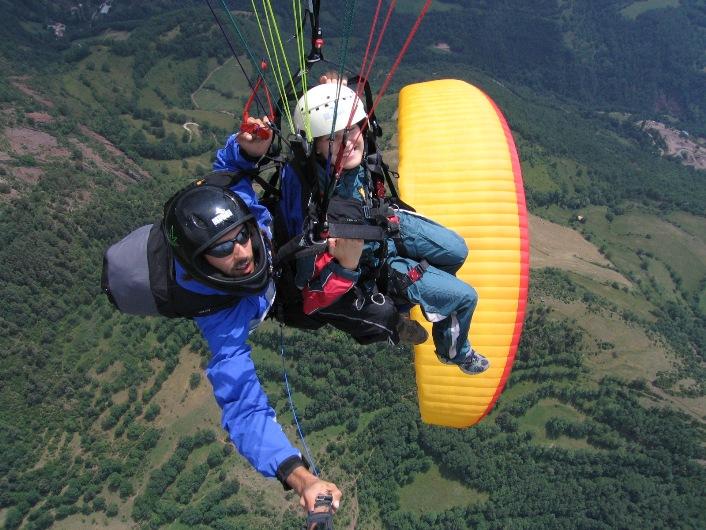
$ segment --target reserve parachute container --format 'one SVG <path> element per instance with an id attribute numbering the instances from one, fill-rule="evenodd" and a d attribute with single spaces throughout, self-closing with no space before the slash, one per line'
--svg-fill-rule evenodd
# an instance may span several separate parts
<path id="1" fill-rule="evenodd" d="M 415 365 L 421 417 L 427 423 L 452 427 L 469 427 L 489 413 L 501 393 L 510 373 L 522 330 L 528 289 L 529 259 L 528 223 L 520 164 L 508 124 L 496 104 L 481 90 L 461 80 L 439 80 L 405 86 L 399 95 L 399 185 L 401 198 L 420 213 L 458 232 L 466 240 L 470 254 L 457 276 L 473 286 L 480 296 L 471 325 L 470 339 L 472 346 L 490 360 L 491 366 L 486 372 L 476 375 L 463 374 L 456 366 L 442 364 L 435 355 L 432 339 L 415 347 Z M 430 331 L 431 324 L 426 321 L 416 306 L 411 315 Z"/>

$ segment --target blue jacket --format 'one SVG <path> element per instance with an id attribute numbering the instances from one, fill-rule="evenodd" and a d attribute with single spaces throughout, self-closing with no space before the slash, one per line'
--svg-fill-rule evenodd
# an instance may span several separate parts
<path id="1" fill-rule="evenodd" d="M 278 467 L 287 459 L 302 454 L 289 441 L 280 425 L 257 376 L 251 356 L 251 348 L 247 342 L 248 335 L 265 317 L 272 302 L 274 288 L 272 282 L 263 294 L 242 298 L 234 305 L 210 315 L 194 319 L 213 354 L 206 371 L 213 388 L 216 400 L 222 411 L 222 425 L 240 453 L 265 477 L 275 477 Z M 255 216 L 260 227 L 270 235 L 272 220 L 268 210 L 259 204 L 249 179 L 243 179 L 230 188 L 241 196 Z M 218 151 L 214 169 L 225 170 L 252 169 L 256 165 L 239 156 L 237 144 L 231 136 L 223 149 Z M 183 287 L 201 294 L 227 294 L 187 276 L 184 269 L 177 261 L 175 265 L 177 282 Z"/>

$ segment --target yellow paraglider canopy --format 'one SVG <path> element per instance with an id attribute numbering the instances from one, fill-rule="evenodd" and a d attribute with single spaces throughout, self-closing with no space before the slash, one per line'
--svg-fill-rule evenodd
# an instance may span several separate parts
<path id="1" fill-rule="evenodd" d="M 456 366 L 442 364 L 435 355 L 432 339 L 415 348 L 415 364 L 421 416 L 426 423 L 455 427 L 465 427 L 475 424 L 489 412 L 500 394 L 509 375 L 520 338 L 528 289 L 529 249 L 526 207 L 520 165 L 511 132 L 500 110 L 488 96 L 476 87 L 460 80 L 442 80 L 409 85 L 400 92 L 399 115 L 399 184 L 401 198 L 422 214 L 454 230 L 464 237 L 469 248 L 469 257 L 457 276 L 473 286 L 479 294 L 479 300 L 471 325 L 470 339 L 472 346 L 490 360 L 491 366 L 485 373 L 471 376 L 463 373 Z M 418 307 L 412 316 L 429 329 L 432 325 L 425 321 Z"/>

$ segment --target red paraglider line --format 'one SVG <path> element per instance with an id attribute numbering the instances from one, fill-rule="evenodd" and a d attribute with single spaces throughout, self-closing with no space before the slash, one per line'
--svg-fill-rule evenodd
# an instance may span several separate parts
<path id="1" fill-rule="evenodd" d="M 396 59 L 386 77 L 380 90 L 377 95 L 372 107 L 368 112 L 368 118 L 370 117 L 379 103 L 400 63 L 420 25 L 433 0 L 427 0 L 421 10 Z"/>
<path id="2" fill-rule="evenodd" d="M 360 96 L 362 95 L 365 83 L 368 79 L 376 58 L 384 35 L 389 24 L 390 18 L 396 4 L 396 0 L 392 1 L 389 6 L 384 20 L 377 37 L 377 41 L 374 49 L 368 60 L 370 46 L 376 27 L 382 1 L 380 0 L 377 7 L 371 27 L 367 46 L 365 54 L 359 74 L 359 79 L 364 81 L 357 84 L 355 93 L 356 97 L 347 121 L 346 129 L 350 128 L 355 114 L 360 103 Z M 334 166 L 336 175 L 339 174 L 342 161 L 343 149 L 339 149 Z M 353 142 L 354 144 L 358 141 L 358 137 L 363 133 L 363 127 L 355 138 Z"/>
<path id="3" fill-rule="evenodd" d="M 368 111 L 366 118 L 369 120 L 384 94 L 387 89 L 390 82 L 409 46 L 433 0 L 426 0 L 426 1 L 419 14 L 402 47 L 395 61 L 389 71 L 385 79 L 381 88 L 376 96 L 372 106 Z M 340 168 L 342 161 L 342 157 L 338 156 L 334 168 L 334 175 L 338 176 L 340 172 Z M 362 133 L 362 129 L 355 138 L 353 143 L 357 142 L 359 137 Z M 342 155 L 342 150 L 338 152 Z"/>
<path id="4" fill-rule="evenodd" d="M 374 23 L 371 27 L 370 37 L 359 75 L 360 79 L 368 80 L 378 53 L 384 35 L 389 24 L 390 18 L 396 4 L 396 0 L 393 0 L 390 4 L 378 36 L 376 44 L 368 63 L 368 50 L 372 39 L 379 14 L 379 10 L 382 2 L 380 1 L 377 8 L 374 19 Z M 356 95 L 359 99 L 363 91 L 364 83 L 359 83 L 356 89 Z M 350 127 L 350 123 L 357 107 L 355 105 L 349 119 L 348 127 Z"/>
<path id="5" fill-rule="evenodd" d="M 359 74 L 359 77 L 363 78 L 363 73 L 365 72 L 370 50 L 371 45 L 377 22 L 382 4 L 382 0 L 379 0 L 376 9 L 374 16 L 372 20 L 371 26 L 365 51 Z M 356 95 L 360 96 L 359 95 L 358 90 L 356 90 Z"/>

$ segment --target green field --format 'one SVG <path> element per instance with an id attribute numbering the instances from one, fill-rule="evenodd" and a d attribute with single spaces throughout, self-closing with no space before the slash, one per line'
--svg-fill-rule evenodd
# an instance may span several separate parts
<path id="1" fill-rule="evenodd" d="M 599 380 L 605 376 L 621 377 L 630 380 L 642 378 L 651 382 L 658 372 L 671 369 L 673 356 L 668 348 L 661 342 L 654 339 L 641 327 L 625 322 L 606 311 L 587 311 L 584 303 L 576 302 L 568 304 L 546 298 L 547 304 L 559 314 L 576 321 L 578 326 L 585 331 L 586 339 L 593 354 L 585 359 L 585 364 L 594 379 Z"/>
<path id="2" fill-rule="evenodd" d="M 547 437 L 545 428 L 546 422 L 552 418 L 559 418 L 576 422 L 585 420 L 585 416 L 570 406 L 562 403 L 554 399 L 545 399 L 540 401 L 528 410 L 526 414 L 519 419 L 520 430 L 532 433 L 534 440 L 543 445 L 555 446 L 570 449 L 587 449 L 592 447 L 584 439 L 575 439 L 564 436 L 555 439 L 551 439 Z"/>
<path id="3" fill-rule="evenodd" d="M 402 511 L 407 511 L 419 515 L 444 511 L 456 507 L 464 507 L 470 504 L 483 503 L 489 499 L 489 494 L 465 486 L 438 467 L 435 463 L 424 473 L 416 475 L 411 483 L 400 488 L 400 506 Z"/>
<path id="4" fill-rule="evenodd" d="M 648 292 L 657 300 L 679 300 L 683 298 L 682 292 L 689 293 L 700 292 L 703 288 L 702 283 L 706 277 L 706 244 L 702 235 L 704 226 L 703 218 L 684 213 L 671 218 L 637 205 L 627 205 L 623 214 L 613 216 L 612 221 L 608 219 L 608 211 L 605 207 L 591 206 L 582 209 L 578 212 L 586 218 L 585 224 L 576 227 L 592 244 L 602 249 L 605 255 L 623 275 L 640 281 L 639 288 L 622 293 L 607 286 L 601 287 L 595 282 L 588 283 L 588 279 L 577 276 L 573 278 L 589 290 L 601 295 L 623 307 L 628 304 L 633 311 L 648 319 L 651 305 L 644 297 Z M 564 225 L 568 218 L 575 215 L 556 207 L 540 209 L 541 216 Z M 641 302 L 636 305 L 637 297 Z"/>
<path id="5" fill-rule="evenodd" d="M 214 126 L 223 128 L 229 131 L 234 131 L 237 124 L 240 125 L 240 115 L 235 116 L 231 116 L 222 112 L 203 110 L 189 110 L 185 113 L 196 122 L 202 124 L 207 122 Z M 219 141 L 225 141 L 225 137 L 224 139 L 219 139 Z"/>
<path id="6" fill-rule="evenodd" d="M 640 0 L 629 5 L 621 10 L 621 14 L 628 18 L 633 19 L 648 11 L 656 9 L 663 9 L 669 7 L 679 7 L 681 4 L 680 0 Z"/>
<path id="7" fill-rule="evenodd" d="M 97 106 L 97 99 L 108 101 L 114 99 L 116 93 L 125 95 L 134 88 L 132 76 L 132 58 L 115 56 L 107 47 L 93 45 L 90 55 L 77 63 L 72 70 L 64 75 L 62 86 L 69 94 L 77 98 L 86 105 Z"/>
<path id="8" fill-rule="evenodd" d="M 516 384 L 507 384 L 500 397 L 497 405 L 491 413 L 498 409 L 498 408 L 501 403 L 510 402 L 517 399 L 522 396 L 530 393 L 536 390 L 540 387 L 537 383 L 529 382 L 524 382 Z"/>
<path id="9" fill-rule="evenodd" d="M 244 103 L 249 95 L 251 90 L 248 84 L 248 80 L 235 60 L 229 59 L 221 65 L 213 68 L 198 90 L 193 95 L 193 101 L 198 109 L 220 112 L 240 113 Z M 241 57 L 240 60 L 246 70 L 248 77 L 251 77 L 252 68 L 245 57 Z M 258 92 L 259 96 L 265 101 L 263 92 Z M 271 90 L 275 90 L 274 86 L 270 86 Z M 255 111 L 256 107 L 251 110 Z"/>

